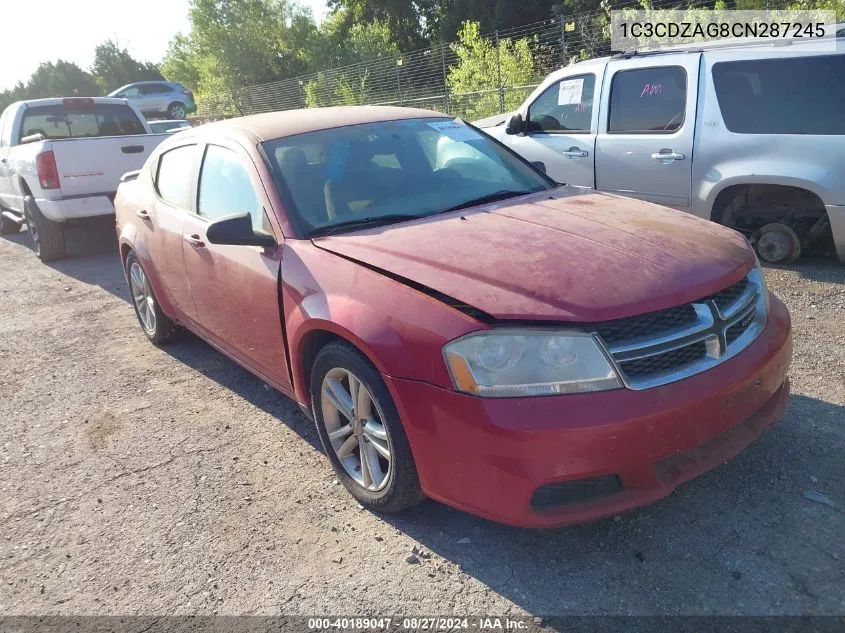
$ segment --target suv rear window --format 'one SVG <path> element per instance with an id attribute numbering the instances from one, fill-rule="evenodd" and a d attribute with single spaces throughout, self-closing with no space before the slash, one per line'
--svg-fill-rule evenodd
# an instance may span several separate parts
<path id="1" fill-rule="evenodd" d="M 36 106 L 25 109 L 21 125 L 21 138 L 34 134 L 41 133 L 45 138 L 52 139 L 112 136 L 118 136 L 147 133 L 143 125 L 129 106 L 117 104 L 69 105 L 62 104 L 47 106 Z"/>
<path id="2" fill-rule="evenodd" d="M 845 135 L 845 117 L 842 112 L 845 101 L 845 55 L 831 55 L 752 60 L 733 62 L 722 62 L 714 64 L 712 71 L 717 98 L 726 127 L 731 132 L 746 134 L 784 134 Z"/>

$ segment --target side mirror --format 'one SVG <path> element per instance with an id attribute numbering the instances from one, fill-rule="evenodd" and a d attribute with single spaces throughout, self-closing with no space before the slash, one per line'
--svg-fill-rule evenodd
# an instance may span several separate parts
<path id="1" fill-rule="evenodd" d="M 525 124 L 522 115 L 519 113 L 515 113 L 508 119 L 505 132 L 509 135 L 515 135 L 525 131 Z"/>
<path id="2" fill-rule="evenodd" d="M 531 163 L 535 168 L 536 169 L 544 174 L 547 174 L 547 171 L 545 163 L 541 161 L 531 161 Z"/>
<path id="3" fill-rule="evenodd" d="M 206 237 L 209 243 L 223 245 L 241 245 L 258 246 L 269 248 L 277 246 L 276 239 L 269 234 L 253 231 L 251 216 L 247 213 L 239 214 L 225 217 L 210 223 L 206 231 Z"/>

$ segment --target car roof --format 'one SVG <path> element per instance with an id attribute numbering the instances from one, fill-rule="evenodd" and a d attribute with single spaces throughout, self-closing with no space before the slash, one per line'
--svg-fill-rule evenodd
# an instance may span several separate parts
<path id="1" fill-rule="evenodd" d="M 354 125 L 406 119 L 425 118 L 443 118 L 449 116 L 435 111 L 412 108 L 381 106 L 337 106 L 339 107 L 312 108 L 265 113 L 247 116 L 206 124 L 197 129 L 198 136 L 213 133 L 233 134 L 246 137 L 259 142 L 305 133 Z"/>
<path id="2" fill-rule="evenodd" d="M 157 84 L 163 84 L 171 86 L 181 86 L 178 82 L 174 82 L 165 80 L 145 80 L 143 81 L 139 81 L 133 82 L 129 84 L 124 85 L 117 89 L 112 91 L 109 95 L 113 95 L 134 86 Z"/>

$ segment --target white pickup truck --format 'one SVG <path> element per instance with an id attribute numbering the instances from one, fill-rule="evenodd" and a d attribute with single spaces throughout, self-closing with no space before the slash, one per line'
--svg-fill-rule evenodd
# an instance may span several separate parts
<path id="1" fill-rule="evenodd" d="M 146 121 L 136 108 L 123 99 L 70 97 L 21 101 L 8 106 L 0 116 L 0 234 L 15 233 L 25 222 L 36 253 L 43 262 L 58 259 L 65 255 L 64 227 L 70 222 L 91 217 L 114 215 L 113 199 L 122 174 L 141 168 L 148 155 L 168 134 L 152 134 Z"/>

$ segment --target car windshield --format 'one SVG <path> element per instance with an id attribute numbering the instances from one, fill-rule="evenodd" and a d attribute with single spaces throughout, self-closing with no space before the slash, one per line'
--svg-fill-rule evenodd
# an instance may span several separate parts
<path id="1" fill-rule="evenodd" d="M 352 230 L 368 225 L 383 224 L 432 215 L 474 204 L 550 189 L 555 186 L 537 171 L 482 133 L 460 121 L 444 118 L 421 118 L 356 125 L 301 134 L 263 143 L 278 178 L 293 200 L 293 210 L 308 236 Z"/>

